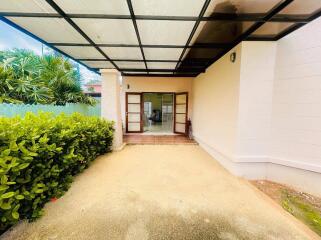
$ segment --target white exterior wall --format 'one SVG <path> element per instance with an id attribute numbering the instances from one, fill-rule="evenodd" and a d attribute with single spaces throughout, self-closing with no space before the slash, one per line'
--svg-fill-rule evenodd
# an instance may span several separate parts
<path id="1" fill-rule="evenodd" d="M 234 163 L 234 173 L 240 176 L 251 179 L 265 179 L 267 174 L 267 162 L 269 162 L 270 152 L 270 148 L 272 104 L 273 88 L 275 63 L 275 59 L 277 48 L 277 42 L 261 42 L 242 42 L 240 81 L 240 86 L 238 112 L 238 122 L 236 148 L 232 160 Z"/>
<path id="2" fill-rule="evenodd" d="M 301 190 L 321 195 L 321 59 L 321 17 L 277 42 L 244 42 L 237 48 L 240 59 L 239 71 L 230 66 L 229 53 L 210 67 L 205 74 L 201 74 L 193 82 L 193 129 L 196 140 L 218 161 L 234 174 L 252 179 L 267 179 L 291 185 Z M 231 109 L 236 110 L 238 114 L 231 114 Z"/>
<path id="3" fill-rule="evenodd" d="M 284 38 L 278 42 L 278 49 L 276 57 L 276 63 L 273 93 L 273 106 L 271 132 L 272 136 L 271 147 L 271 161 L 296 168 L 290 170 L 298 173 L 287 176 L 283 174 L 276 174 L 269 170 L 269 177 L 274 180 L 286 183 L 289 179 L 302 189 L 309 188 L 316 188 L 321 194 L 321 187 L 319 183 L 321 182 L 321 30 L 321 17 Z M 299 171 L 299 169 L 304 169 L 309 171 Z"/>
<path id="4" fill-rule="evenodd" d="M 238 161 L 256 162 L 261 160 L 265 161 L 265 158 L 269 155 L 270 131 L 272 107 L 273 86 L 275 63 L 275 58 L 277 47 L 277 42 L 243 42 L 242 45 L 241 63 L 240 86 L 239 111 L 237 152 Z"/>
<path id="5" fill-rule="evenodd" d="M 240 45 L 216 62 L 203 73 L 201 74 L 193 80 L 193 103 L 192 126 L 194 138 L 205 148 L 210 152 L 215 152 L 216 159 L 220 161 L 217 156 L 220 155 L 222 159 L 228 158 L 228 159 L 232 158 L 235 153 L 237 138 L 237 126 L 239 98 L 239 87 L 240 65 L 241 47 Z M 234 51 L 236 52 L 236 60 L 233 64 L 230 60 L 230 53 Z"/>

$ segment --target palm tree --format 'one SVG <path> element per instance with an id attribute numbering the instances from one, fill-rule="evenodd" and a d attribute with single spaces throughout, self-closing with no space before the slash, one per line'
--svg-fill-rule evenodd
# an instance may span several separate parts
<path id="1" fill-rule="evenodd" d="M 4 66 L 0 65 L 0 103 L 6 102 L 9 103 L 19 103 L 20 101 L 16 99 L 11 97 L 10 94 L 14 89 L 13 84 L 14 84 L 13 79 L 14 81 L 14 75 L 11 69 L 5 68 Z"/>
<path id="2" fill-rule="evenodd" d="M 2 72 L 0 72 L 0 96 L 4 96 L 9 93 L 9 97 L 16 99 L 25 103 L 35 104 L 39 103 L 44 104 L 49 104 L 64 105 L 67 103 L 83 103 L 93 105 L 96 101 L 92 98 L 87 96 L 82 92 L 79 73 L 72 63 L 62 56 L 50 55 L 39 56 L 30 51 L 26 50 L 14 49 L 15 50 L 0 52 L 0 68 Z"/>

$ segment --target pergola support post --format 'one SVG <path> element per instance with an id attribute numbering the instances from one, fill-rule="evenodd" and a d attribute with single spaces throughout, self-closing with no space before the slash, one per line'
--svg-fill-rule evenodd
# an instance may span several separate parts
<path id="1" fill-rule="evenodd" d="M 123 146 L 123 139 L 122 122 L 121 115 L 120 92 L 120 83 L 121 77 L 120 73 L 116 70 L 112 69 L 102 69 L 100 71 L 102 80 L 101 103 L 101 117 L 107 120 L 114 121 L 114 128 L 115 128 L 113 144 L 113 150 L 121 150 Z"/>

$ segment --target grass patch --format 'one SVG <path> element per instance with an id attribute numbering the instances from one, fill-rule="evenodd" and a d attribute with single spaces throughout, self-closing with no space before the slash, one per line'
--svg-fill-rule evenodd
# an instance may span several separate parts
<path id="1" fill-rule="evenodd" d="M 264 180 L 257 180 L 255 181 L 251 181 L 257 188 L 266 194 L 270 197 L 277 203 L 282 206 L 284 210 L 285 210 L 291 214 L 300 221 L 302 222 L 318 235 L 321 236 L 321 198 L 292 188 L 288 186 L 270 181 Z"/>
<path id="2" fill-rule="evenodd" d="M 321 236 L 321 215 L 317 209 L 307 202 L 292 194 L 285 190 L 283 190 L 282 193 L 282 201 L 281 203 L 283 208 L 297 218 L 303 222 L 307 225 L 320 236 Z"/>

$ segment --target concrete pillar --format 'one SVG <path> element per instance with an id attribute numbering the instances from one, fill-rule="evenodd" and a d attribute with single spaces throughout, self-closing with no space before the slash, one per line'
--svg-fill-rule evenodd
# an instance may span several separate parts
<path id="1" fill-rule="evenodd" d="M 123 142 L 122 121 L 121 116 L 120 93 L 120 74 L 117 70 L 107 69 L 103 69 L 99 72 L 101 72 L 102 81 L 101 100 L 101 117 L 111 121 L 115 121 L 114 127 L 115 129 L 113 145 L 113 150 L 121 150 L 123 146 Z"/>

